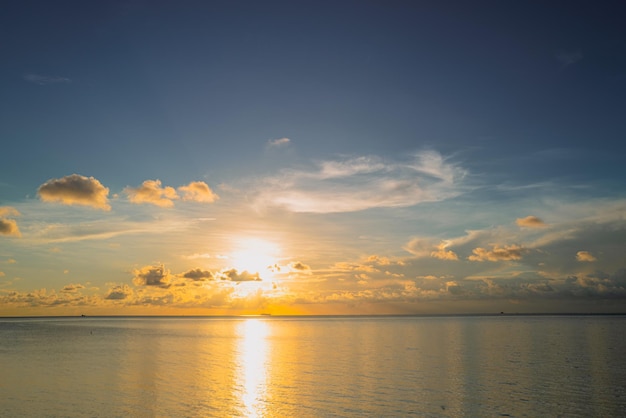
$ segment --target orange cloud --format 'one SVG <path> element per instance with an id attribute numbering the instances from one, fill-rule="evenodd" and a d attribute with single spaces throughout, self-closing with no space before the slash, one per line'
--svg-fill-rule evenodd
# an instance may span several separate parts
<path id="1" fill-rule="evenodd" d="M 18 216 L 21 214 L 15 208 L 6 206 L 7 207 L 0 207 L 0 235 L 3 235 L 20 237 L 21 235 L 16 221 L 12 219 L 6 219 L 2 217 L 7 216 Z"/>
<path id="2" fill-rule="evenodd" d="M 214 193 L 206 183 L 201 181 L 191 182 L 185 186 L 181 186 L 177 189 L 183 194 L 183 200 L 188 201 L 203 202 L 210 203 L 216 201 L 220 197 L 215 193 Z"/>
<path id="3" fill-rule="evenodd" d="M 0 217 L 13 216 L 20 216 L 20 212 L 14 208 L 9 206 L 3 206 L 5 207 L 0 207 Z"/>
<path id="4" fill-rule="evenodd" d="M 109 189 L 103 186 L 97 179 L 76 174 L 72 174 L 58 179 L 51 179 L 39 187 L 38 194 L 42 201 L 47 202 L 54 202 L 69 205 L 80 205 L 89 206 L 107 211 L 111 209 L 108 200 Z"/>
<path id="5" fill-rule="evenodd" d="M 501 247 L 494 245 L 492 250 L 488 250 L 480 247 L 472 250 L 473 254 L 468 257 L 469 260 L 482 262 L 483 261 L 493 261 L 491 262 L 504 261 L 519 260 L 522 258 L 522 254 L 527 251 L 527 250 L 520 246 L 516 245 L 507 246 Z"/>
<path id="6" fill-rule="evenodd" d="M 454 252 L 450 250 L 446 250 L 446 249 L 449 244 L 448 242 L 444 241 L 437 246 L 437 250 L 430 253 L 431 257 L 432 257 L 444 260 L 458 260 L 458 255 Z"/>
<path id="7" fill-rule="evenodd" d="M 578 251 L 576 255 L 576 257 L 577 261 L 582 262 L 592 262 L 597 261 L 597 258 L 593 256 L 590 252 L 586 251 Z"/>
<path id="8" fill-rule="evenodd" d="M 157 179 L 158 180 L 147 180 L 142 183 L 142 185 L 136 188 L 130 187 L 126 187 L 124 190 L 128 196 L 130 201 L 137 204 L 147 203 L 162 207 L 172 207 L 175 203 L 172 201 L 179 198 L 174 188 L 169 186 L 163 187 L 161 181 Z"/>
<path id="9" fill-rule="evenodd" d="M 516 219 L 516 224 L 521 227 L 536 228 L 540 228 L 548 226 L 539 218 L 535 216 L 528 216 L 524 218 L 520 218 Z"/>

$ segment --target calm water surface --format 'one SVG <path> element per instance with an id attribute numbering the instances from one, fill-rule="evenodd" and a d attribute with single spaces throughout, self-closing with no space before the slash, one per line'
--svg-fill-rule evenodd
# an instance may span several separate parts
<path id="1" fill-rule="evenodd" d="M 0 319 L 0 417 L 77 417 L 223 417 L 256 416 L 279 417 L 359 417 L 363 416 L 476 417 L 521 416 L 536 417 L 626 417 L 626 317 L 569 316 L 547 317 L 489 317 L 247 318 L 94 318 Z"/>

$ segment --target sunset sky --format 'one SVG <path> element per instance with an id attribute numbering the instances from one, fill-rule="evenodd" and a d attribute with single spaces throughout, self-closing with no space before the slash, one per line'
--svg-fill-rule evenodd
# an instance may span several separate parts
<path id="1" fill-rule="evenodd" d="M 626 8 L 622 2 L 274 1 L 128 1 L 13 1 L 0 5 L 0 140 L 0 316 L 56 315 L 251 314 L 406 314 L 530 312 L 626 312 Z"/>

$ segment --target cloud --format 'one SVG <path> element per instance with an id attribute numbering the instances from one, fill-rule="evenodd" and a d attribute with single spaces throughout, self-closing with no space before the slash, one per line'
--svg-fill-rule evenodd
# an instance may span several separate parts
<path id="1" fill-rule="evenodd" d="M 16 221 L 12 219 L 7 219 L 3 217 L 8 216 L 20 216 L 20 212 L 12 207 L 7 206 L 3 207 L 0 207 L 0 235 L 4 235 L 11 236 L 20 237 L 21 233 L 18 226 Z"/>
<path id="2" fill-rule="evenodd" d="M 566 52 L 564 51 L 559 53 L 556 57 L 559 62 L 565 67 L 572 65 L 578 62 L 584 58 L 582 52 L 578 51 Z"/>
<path id="3" fill-rule="evenodd" d="M 188 271 L 183 274 L 183 277 L 189 279 L 196 281 L 210 280 L 213 279 L 213 274 L 209 271 L 199 269 L 201 268 L 197 268 Z"/>
<path id="4" fill-rule="evenodd" d="M 374 156 L 364 156 L 353 158 L 319 162 L 313 169 L 286 170 L 279 176 L 265 179 L 259 187 L 260 191 L 256 201 L 258 206 L 278 206 L 293 212 L 328 213 L 360 211 L 372 208 L 389 207 L 404 207 L 411 206 L 424 202 L 440 201 L 461 194 L 460 182 L 466 174 L 465 170 L 443 158 L 439 153 L 432 151 L 417 153 L 408 161 L 394 161 L 390 162 Z"/>
<path id="5" fill-rule="evenodd" d="M 5 207 L 0 207 L 0 217 L 15 216 L 20 216 L 20 212 L 14 208 L 9 206 L 3 206 Z"/>
<path id="6" fill-rule="evenodd" d="M 129 298 L 133 295 L 133 290 L 129 286 L 124 284 L 125 285 L 115 285 L 110 289 L 104 299 L 111 300 L 121 300 Z"/>
<path id="7" fill-rule="evenodd" d="M 215 193 L 214 193 L 206 183 L 201 181 L 191 182 L 185 186 L 180 186 L 177 190 L 183 194 L 183 200 L 188 201 L 203 202 L 210 203 L 216 201 L 220 197 Z"/>
<path id="8" fill-rule="evenodd" d="M 38 193 L 42 201 L 47 202 L 55 202 L 67 205 L 80 205 L 89 206 L 107 211 L 111 209 L 108 200 L 109 189 L 103 186 L 97 179 L 76 174 L 57 179 L 51 179 L 39 187 Z"/>
<path id="9" fill-rule="evenodd" d="M 174 188 L 169 186 L 163 187 L 161 185 L 161 181 L 157 179 L 158 180 L 147 180 L 142 183 L 142 185 L 136 188 L 130 187 L 126 187 L 124 190 L 132 203 L 140 204 L 147 203 L 162 207 L 172 207 L 174 204 L 173 200 L 179 198 Z"/>
<path id="10" fill-rule="evenodd" d="M 298 261 L 299 262 L 295 262 L 291 263 L 291 267 L 295 270 L 302 271 L 310 270 L 310 266 L 309 266 Z"/>
<path id="11" fill-rule="evenodd" d="M 432 251 L 430 255 L 432 257 L 444 260 L 458 260 L 458 256 L 455 252 L 445 249 L 451 244 L 447 241 L 442 241 L 437 247 L 437 251 Z"/>
<path id="12" fill-rule="evenodd" d="M 547 226 L 541 219 L 535 216 L 528 216 L 524 218 L 520 218 L 516 219 L 516 224 L 521 227 L 536 228 L 541 228 Z"/>
<path id="13" fill-rule="evenodd" d="M 431 257 L 443 260 L 458 260 L 458 255 L 453 251 L 446 249 L 451 245 L 451 241 L 446 240 L 436 243 L 436 240 L 429 238 L 412 238 L 407 245 L 403 248 L 419 258 Z"/>
<path id="14" fill-rule="evenodd" d="M 169 270 L 166 270 L 162 264 L 158 266 L 145 266 L 140 269 L 133 270 L 134 277 L 132 282 L 137 286 L 151 286 L 168 287 L 170 280 L 170 274 Z"/>
<path id="15" fill-rule="evenodd" d="M 527 250 L 520 246 L 516 245 L 507 246 L 501 247 L 494 245 L 492 250 L 488 250 L 480 247 L 472 250 L 473 254 L 468 257 L 469 260 L 482 262 L 483 261 L 493 261 L 491 262 L 504 261 L 519 260 L 522 258 L 522 254 L 527 251 Z"/>
<path id="16" fill-rule="evenodd" d="M 286 137 L 281 137 L 283 138 L 273 139 L 268 141 L 267 144 L 271 147 L 277 147 L 284 146 L 288 145 L 291 141 L 290 139 Z"/>
<path id="17" fill-rule="evenodd" d="M 576 255 L 576 257 L 577 261 L 582 262 L 593 262 L 597 261 L 597 258 L 593 256 L 590 252 L 586 251 L 578 251 Z"/>
<path id="18" fill-rule="evenodd" d="M 260 281 L 262 280 L 259 275 L 259 273 L 250 273 L 247 271 L 238 272 L 236 269 L 229 269 L 231 270 L 221 271 L 220 276 L 221 280 L 228 280 L 236 282 L 249 281 Z"/>
<path id="19" fill-rule="evenodd" d="M 57 76 L 51 76 L 43 75 L 32 73 L 28 73 L 23 76 L 23 79 L 29 82 L 41 85 L 55 84 L 64 83 L 71 83 L 71 80 L 69 78 Z"/>
<path id="20" fill-rule="evenodd" d="M 85 286 L 81 284 L 68 284 L 61 289 L 61 292 L 70 293 L 74 293 L 79 291 L 80 290 L 85 288 Z"/>

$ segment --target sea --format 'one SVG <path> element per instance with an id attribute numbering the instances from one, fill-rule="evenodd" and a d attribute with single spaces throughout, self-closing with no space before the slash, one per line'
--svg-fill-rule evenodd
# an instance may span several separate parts
<path id="1" fill-rule="evenodd" d="M 547 316 L 499 315 L 489 316 L 280 317 L 110 317 L 0 318 L 0 417 L 448 417 L 626 417 L 626 316 Z"/>

